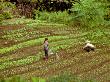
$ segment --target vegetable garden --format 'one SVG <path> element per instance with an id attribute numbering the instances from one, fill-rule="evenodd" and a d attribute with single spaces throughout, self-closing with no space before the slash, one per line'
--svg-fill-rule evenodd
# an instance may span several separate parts
<path id="1" fill-rule="evenodd" d="M 30 80 L 30 77 L 39 77 L 47 79 L 52 76 L 62 74 L 60 73 L 66 72 L 70 72 L 75 75 L 81 78 L 82 79 L 94 79 L 98 81 L 99 82 L 109 82 L 110 80 L 110 59 L 109 52 L 110 54 L 109 37 L 109 33 L 108 28 L 105 28 L 104 31 L 103 31 L 99 29 L 96 31 L 100 34 L 95 35 L 96 30 L 84 30 L 81 28 L 63 25 L 64 24 L 56 24 L 46 23 L 46 22 L 34 25 L 35 22 L 30 22 L 32 23 L 27 22 L 27 24 L 25 24 L 19 28 L 14 28 L 13 30 L 14 25 L 16 27 L 17 24 L 12 24 L 8 25 L 11 28 L 6 28 L 7 25 L 3 25 L 2 26 L 0 34 L 1 34 L 0 39 L 1 37 L 2 43 L 0 43 L 1 48 L 0 49 L 0 78 L 8 78 L 12 77 L 16 75 L 22 76 L 29 80 Z M 44 55 L 42 44 L 45 37 L 49 37 L 50 48 L 55 52 L 57 52 L 60 57 L 60 60 L 56 60 L 55 55 L 53 55 L 49 56 L 49 60 L 48 61 L 44 61 L 43 59 Z M 83 51 L 82 48 L 86 39 L 91 39 L 93 38 L 95 39 L 91 41 L 96 45 L 97 48 L 95 52 L 92 52 L 88 53 Z M 109 41 L 105 43 L 104 44 L 105 39 Z M 93 32 L 92 33 L 92 34 L 89 33 Z M 98 39 L 101 38 L 101 40 Z M 104 41 L 103 42 L 103 43 L 100 42 Z"/>

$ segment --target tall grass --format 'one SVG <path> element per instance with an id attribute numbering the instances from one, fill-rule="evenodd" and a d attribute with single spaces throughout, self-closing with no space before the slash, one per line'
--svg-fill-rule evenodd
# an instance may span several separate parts
<path id="1" fill-rule="evenodd" d="M 71 22 L 72 18 L 68 13 L 69 12 L 65 11 L 61 12 L 62 11 L 54 12 L 50 12 L 42 11 L 44 12 L 37 11 L 35 13 L 36 15 L 36 19 L 39 20 L 46 20 L 48 22 L 60 23 L 63 24 L 61 23 L 65 24 L 69 24 L 67 23 Z"/>

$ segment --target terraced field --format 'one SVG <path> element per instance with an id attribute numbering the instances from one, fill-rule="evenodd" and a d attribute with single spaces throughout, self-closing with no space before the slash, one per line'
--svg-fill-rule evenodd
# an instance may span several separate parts
<path id="1" fill-rule="evenodd" d="M 84 41 L 87 39 L 88 35 L 92 33 L 95 34 L 95 31 L 91 30 L 89 32 L 85 31 L 85 32 L 81 30 L 81 28 L 76 27 L 72 27 L 64 25 L 58 25 L 54 24 L 50 25 L 51 24 L 36 25 L 32 27 L 33 26 L 28 26 L 25 24 L 23 25 L 9 25 L 1 26 L 0 29 L 0 78 L 7 78 L 11 77 L 15 75 L 19 75 L 29 79 L 34 76 L 38 77 L 47 78 L 54 75 L 57 75 L 66 71 L 70 72 L 79 77 L 83 79 L 94 79 L 98 81 L 96 82 L 110 82 L 110 47 L 109 45 L 104 43 L 102 44 L 100 40 L 99 41 L 100 37 L 105 37 L 100 39 L 104 40 L 108 40 L 110 34 L 109 33 L 110 30 L 105 30 L 105 35 L 101 34 L 100 34 L 95 37 L 99 39 L 97 40 L 98 39 L 93 40 L 94 45 L 95 43 L 96 49 L 94 52 L 90 52 L 88 53 L 82 50 L 82 48 L 84 45 Z M 52 50 L 56 53 L 57 52 L 61 60 L 57 60 L 55 55 L 50 55 L 49 60 L 44 62 L 43 57 L 44 55 L 42 47 L 43 41 L 45 37 L 49 37 L 49 45 Z"/>

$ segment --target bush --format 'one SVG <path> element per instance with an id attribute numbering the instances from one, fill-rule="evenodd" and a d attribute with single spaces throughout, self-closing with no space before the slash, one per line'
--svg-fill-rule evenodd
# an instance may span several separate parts
<path id="1" fill-rule="evenodd" d="M 1 13 L 0 16 L 0 23 L 4 18 L 2 14 Z"/>
<path id="2" fill-rule="evenodd" d="M 100 25 L 104 25 L 105 21 L 104 18 L 104 14 L 105 16 L 107 12 L 106 11 L 107 8 L 104 6 L 102 2 L 95 0 L 79 0 L 81 1 L 77 2 L 74 4 L 72 9 L 71 10 L 76 14 L 73 15 L 74 19 L 74 21 L 77 21 L 75 20 L 80 21 L 81 25 L 86 26 L 90 28 L 91 27 L 98 27 Z"/>
<path id="3" fill-rule="evenodd" d="M 13 17 L 12 13 L 8 12 L 3 12 L 3 14 L 2 14 L 4 19 L 11 19 Z"/>
<path id="4" fill-rule="evenodd" d="M 70 23 L 72 18 L 67 12 L 67 11 L 60 12 L 62 11 L 54 12 L 50 12 L 42 11 L 44 12 L 36 11 L 35 12 L 35 16 L 36 14 L 35 18 L 38 20 L 44 20 L 48 22 L 59 23 L 63 24 L 62 23 L 66 24 Z"/>
<path id="5" fill-rule="evenodd" d="M 0 22 L 4 19 L 11 19 L 13 16 L 13 12 L 16 7 L 15 5 L 10 2 L 0 2 L 0 13 L 1 11 L 0 18 Z"/>

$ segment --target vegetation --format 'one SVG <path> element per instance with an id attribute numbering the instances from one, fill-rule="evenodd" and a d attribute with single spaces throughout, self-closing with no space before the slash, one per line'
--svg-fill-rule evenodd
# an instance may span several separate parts
<path id="1" fill-rule="evenodd" d="M 67 24 L 71 22 L 72 21 L 72 17 L 69 15 L 67 11 L 61 12 L 62 11 L 57 12 L 53 12 L 49 13 L 51 12 L 45 12 L 47 11 L 41 12 L 35 11 L 36 17 L 35 15 L 36 20 L 43 20 L 44 22 L 44 20 L 48 22 L 58 23 L 63 24 L 61 23 Z"/>
<path id="2" fill-rule="evenodd" d="M 9 2 L 0 2 L 0 13 L 1 11 L 0 18 L 0 22 L 5 19 L 9 19 L 13 18 L 14 15 L 12 14 L 14 13 L 13 10 L 17 7 L 15 5 Z"/>
<path id="3" fill-rule="evenodd" d="M 38 77 L 39 77 L 42 82 L 44 81 L 51 82 L 84 82 L 108 82 L 110 77 L 109 69 L 110 65 L 110 58 L 109 54 L 110 44 L 110 32 L 109 25 L 110 27 L 109 16 L 109 8 L 110 2 L 107 0 L 79 0 L 71 1 L 73 0 L 56 1 L 46 0 L 48 1 L 42 0 L 14 0 L 16 1 L 10 0 L 1 0 L 0 5 L 0 61 L 0 77 L 1 81 L 0 82 L 27 82 L 29 81 L 34 82 L 38 81 Z M 43 46 L 43 42 L 46 36 L 49 40 L 49 49 L 54 53 L 53 55 L 49 54 L 49 59 L 46 61 L 43 60 L 44 55 Z M 86 40 L 90 40 L 96 47 L 95 51 L 94 52 L 90 52 L 88 53 L 83 51 L 83 49 L 82 49 L 84 45 Z M 24 78 L 16 77 L 12 78 L 12 77 L 17 75 L 22 77 Z M 57 56 L 59 56 L 60 60 L 57 60 Z"/>
<path id="4" fill-rule="evenodd" d="M 70 73 L 66 73 L 68 72 L 60 74 L 57 76 L 56 76 L 49 78 L 49 82 L 69 82 L 67 81 L 74 82 L 96 82 L 93 80 L 82 80 L 79 78 Z"/>
<path id="5" fill-rule="evenodd" d="M 106 14 L 107 13 L 104 5 L 102 5 L 104 4 L 98 1 L 92 0 L 88 1 L 86 0 L 82 0 L 78 3 L 74 4 L 73 9 L 72 7 L 73 12 L 77 13 L 76 14 L 76 18 L 75 19 L 79 21 L 80 21 L 81 24 L 85 26 L 90 28 L 93 27 L 98 27 L 100 25 L 104 25 L 105 23 L 104 17 Z"/>
<path id="6" fill-rule="evenodd" d="M 92 80 L 82 80 L 79 78 L 70 73 L 64 73 L 57 76 L 54 76 L 48 79 L 48 82 L 66 82 L 70 81 L 77 82 L 96 82 Z M 28 82 L 26 81 L 28 80 L 21 77 L 17 76 L 9 79 L 2 79 L 1 82 L 3 81 L 4 82 L 8 82 L 6 81 L 10 82 L 14 82 L 12 81 L 19 82 Z M 46 80 L 42 78 L 34 77 L 32 77 L 31 80 L 33 82 L 40 82 L 38 81 L 42 82 L 46 82 Z"/>

